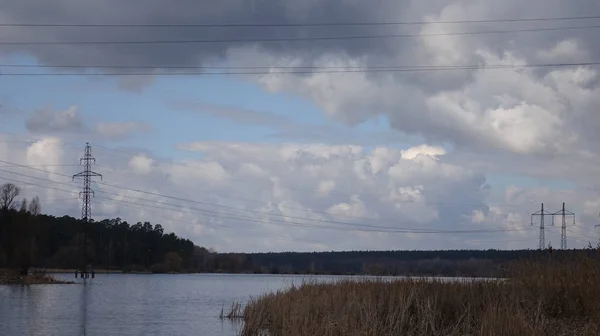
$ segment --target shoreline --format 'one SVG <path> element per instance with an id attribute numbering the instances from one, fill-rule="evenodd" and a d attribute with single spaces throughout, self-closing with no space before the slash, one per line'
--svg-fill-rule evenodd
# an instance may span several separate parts
<path id="1" fill-rule="evenodd" d="M 0 275 L 0 285 L 46 285 L 69 284 L 76 284 L 72 281 L 59 280 L 47 274 L 41 275 L 32 274 L 34 275 L 21 276 L 7 275 Z"/>
<path id="2" fill-rule="evenodd" d="M 156 275 L 179 274 L 195 274 L 218 275 L 260 275 L 283 276 L 316 276 L 349 277 L 362 277 L 385 278 L 411 278 L 415 279 L 422 278 L 437 278 L 441 279 L 445 278 L 452 279 L 462 278 L 467 279 L 487 279 L 491 280 L 496 279 L 500 279 L 501 277 L 490 275 L 482 276 L 458 275 L 454 276 L 429 274 L 389 274 L 385 275 L 365 273 L 341 273 L 333 272 L 329 273 L 325 272 L 312 273 L 290 272 L 281 272 L 277 273 L 263 272 L 228 272 L 224 271 L 200 272 L 163 272 L 141 271 L 130 271 L 97 269 L 93 271 L 97 274 L 135 274 Z M 45 269 L 45 273 L 50 274 L 64 274 L 75 273 L 75 269 Z"/>

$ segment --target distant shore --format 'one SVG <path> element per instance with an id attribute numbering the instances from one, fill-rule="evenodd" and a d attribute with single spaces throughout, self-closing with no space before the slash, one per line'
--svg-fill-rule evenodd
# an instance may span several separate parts
<path id="1" fill-rule="evenodd" d="M 59 280 L 47 274 L 33 274 L 25 276 L 16 275 L 12 273 L 8 272 L 2 272 L 0 275 L 0 285 L 30 285 L 53 284 L 75 284 L 71 281 Z"/>
<path id="2" fill-rule="evenodd" d="M 74 269 L 46 269 L 45 272 L 51 274 L 67 274 L 71 273 L 74 274 L 76 270 Z M 99 274 L 107 274 L 120 273 L 124 273 L 120 270 L 106 270 L 100 269 L 98 270 L 94 270 L 94 273 Z"/>

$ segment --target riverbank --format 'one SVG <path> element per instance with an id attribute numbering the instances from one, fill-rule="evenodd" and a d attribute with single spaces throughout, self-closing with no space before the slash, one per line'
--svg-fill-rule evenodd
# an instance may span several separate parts
<path id="1" fill-rule="evenodd" d="M 73 274 L 75 273 L 75 269 L 46 269 L 45 272 L 49 274 Z M 118 270 L 105 270 L 99 269 L 101 270 L 95 270 L 93 271 L 97 274 L 119 274 L 123 273 L 122 271 Z"/>
<path id="2" fill-rule="evenodd" d="M 33 274 L 25 276 L 20 276 L 16 274 L 9 272 L 0 272 L 0 285 L 28 285 L 51 284 L 74 284 L 74 282 L 69 281 L 59 280 L 55 278 L 50 275 L 44 274 Z"/>
<path id="3" fill-rule="evenodd" d="M 597 258 L 538 264 L 523 264 L 513 270 L 508 281 L 482 281 L 476 280 L 452 283 L 433 280 L 410 279 L 397 281 L 369 280 L 354 281 L 348 280 L 335 283 L 306 283 L 288 290 L 265 295 L 252 300 L 245 308 L 235 304 L 228 318 L 241 318 L 245 321 L 242 336 L 259 335 L 266 329 L 270 335 L 304 336 L 313 335 L 371 335 L 375 336 L 396 335 L 532 335 L 600 335 L 600 262 Z"/>

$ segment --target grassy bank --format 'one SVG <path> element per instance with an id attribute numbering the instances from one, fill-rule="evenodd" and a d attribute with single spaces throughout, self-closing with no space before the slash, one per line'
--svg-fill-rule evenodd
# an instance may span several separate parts
<path id="1" fill-rule="evenodd" d="M 75 282 L 59 280 L 49 275 L 45 274 L 33 274 L 25 276 L 19 276 L 19 275 L 9 271 L 0 272 L 0 285 L 27 285 L 50 284 L 72 284 Z"/>
<path id="2" fill-rule="evenodd" d="M 600 259 L 581 259 L 577 260 L 519 264 L 511 272 L 511 277 L 504 281 L 473 281 L 457 283 L 414 279 L 394 281 L 344 281 L 326 284 L 306 283 L 288 290 L 262 296 L 253 300 L 245 307 L 235 305 L 228 317 L 244 319 L 243 335 L 261 335 L 261 331 L 268 330 L 270 335 L 302 336 L 315 335 L 503 335 L 600 335 Z"/>

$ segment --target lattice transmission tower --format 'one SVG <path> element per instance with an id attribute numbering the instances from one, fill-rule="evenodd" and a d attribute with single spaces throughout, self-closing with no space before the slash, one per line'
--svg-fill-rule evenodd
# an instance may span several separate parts
<path id="1" fill-rule="evenodd" d="M 561 249 L 567 249 L 567 238 L 566 221 L 566 217 L 568 216 L 572 216 L 573 218 L 573 225 L 575 225 L 575 213 L 572 212 L 565 209 L 565 204 L 563 201 L 562 208 L 562 209 L 552 214 L 552 224 L 554 227 L 554 216 L 558 215 L 562 216 L 561 235 Z"/>
<path id="2" fill-rule="evenodd" d="M 546 215 L 551 215 L 553 214 L 544 210 L 544 205 L 545 204 L 541 203 L 541 210 L 531 214 L 531 225 L 534 225 L 533 220 L 534 216 L 540 216 L 540 223 L 539 244 L 539 249 L 542 250 L 546 248 L 545 243 L 545 226 L 544 219 Z"/>
<path id="3" fill-rule="evenodd" d="M 86 142 L 84 157 L 80 158 L 80 164 L 84 166 L 84 171 L 77 174 L 73 175 L 73 180 L 76 178 L 83 178 L 83 189 L 80 193 L 80 197 L 82 197 L 82 209 L 83 237 L 81 256 L 81 265 L 79 271 L 82 279 L 89 278 L 89 272 L 90 268 L 87 251 L 87 236 L 88 224 L 91 218 L 91 200 L 95 192 L 91 189 L 92 177 L 100 177 L 102 180 L 102 175 L 93 171 L 91 167 L 95 163 L 95 159 L 92 155 L 92 150 L 89 142 Z M 77 277 L 77 271 L 75 276 Z"/>

